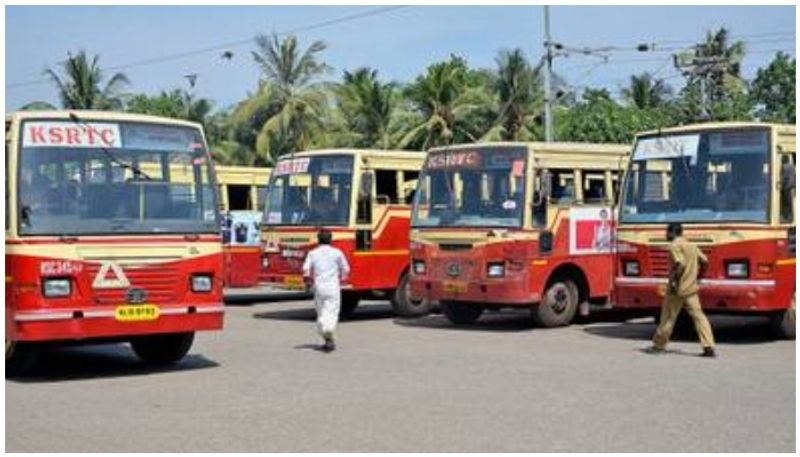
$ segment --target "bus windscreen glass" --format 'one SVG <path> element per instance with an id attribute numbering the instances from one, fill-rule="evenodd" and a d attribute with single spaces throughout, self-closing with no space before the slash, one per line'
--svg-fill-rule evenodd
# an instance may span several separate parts
<path id="1" fill-rule="evenodd" d="M 621 223 L 660 223 L 679 222 L 692 223 L 739 222 L 766 222 L 769 197 L 769 157 L 770 143 L 768 129 L 752 129 L 720 130 L 697 133 L 642 137 L 637 143 L 626 179 L 621 216 Z"/>

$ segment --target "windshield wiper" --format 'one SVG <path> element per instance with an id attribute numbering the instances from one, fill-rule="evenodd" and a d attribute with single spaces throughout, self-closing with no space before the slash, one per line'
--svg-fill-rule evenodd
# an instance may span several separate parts
<path id="1" fill-rule="evenodd" d="M 150 181 L 153 179 L 143 171 L 136 165 L 127 163 L 116 157 L 107 147 L 100 145 L 100 150 L 108 157 L 110 161 L 124 169 L 130 169 L 134 176 L 135 177 L 142 177 L 146 180 Z M 90 125 L 77 116 L 73 111 L 69 113 L 70 120 L 90 130 L 95 134 L 100 136 L 100 133 L 98 132 Z"/>

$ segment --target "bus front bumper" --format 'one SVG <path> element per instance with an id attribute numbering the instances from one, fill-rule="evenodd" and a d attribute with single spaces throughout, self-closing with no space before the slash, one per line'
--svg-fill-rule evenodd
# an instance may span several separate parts
<path id="1" fill-rule="evenodd" d="M 699 295 L 701 303 L 704 310 L 715 312 L 750 313 L 771 312 L 787 309 L 788 303 L 784 303 L 776 295 L 776 281 L 771 279 L 701 279 Z M 661 307 L 667 284 L 667 278 L 645 277 L 616 277 L 615 282 L 615 294 L 614 307 L 632 309 L 657 309 Z"/>
<path id="2" fill-rule="evenodd" d="M 83 309 L 52 309 L 29 311 L 19 311 L 14 314 L 15 333 L 13 339 L 17 341 L 43 341 L 86 340 L 96 338 L 112 338 L 164 333 L 175 333 L 223 329 L 224 306 L 220 303 L 175 306 L 160 306 L 158 317 L 152 320 L 130 321 L 117 320 L 115 307 L 95 307 Z"/>
<path id="3" fill-rule="evenodd" d="M 450 301 L 469 302 L 486 305 L 490 307 L 527 307 L 540 300 L 539 294 L 530 290 L 528 278 L 522 275 L 518 277 L 510 277 L 473 281 L 462 281 L 442 280 L 437 278 L 423 277 L 412 277 L 410 283 L 412 297 L 440 301 Z"/>

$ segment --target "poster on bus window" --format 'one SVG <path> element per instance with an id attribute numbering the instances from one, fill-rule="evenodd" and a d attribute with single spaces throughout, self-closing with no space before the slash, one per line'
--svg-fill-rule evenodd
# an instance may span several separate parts
<path id="1" fill-rule="evenodd" d="M 250 211 L 232 211 L 223 217 L 223 223 L 222 234 L 224 243 L 233 246 L 260 246 L 260 231 L 261 213 Z"/>
<path id="2" fill-rule="evenodd" d="M 613 221 L 610 207 L 594 207 L 592 208 L 571 208 L 569 214 L 570 220 L 569 227 L 570 255 L 579 255 L 610 253 L 613 242 Z"/>

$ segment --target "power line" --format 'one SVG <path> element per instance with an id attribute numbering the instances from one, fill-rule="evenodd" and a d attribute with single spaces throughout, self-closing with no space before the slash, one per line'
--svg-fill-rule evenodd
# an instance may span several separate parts
<path id="1" fill-rule="evenodd" d="M 232 41 L 198 49 L 130 62 L 128 63 L 107 67 L 106 70 L 113 71 L 155 64 L 184 58 L 207 53 L 214 51 L 226 50 L 252 43 L 253 37 L 248 37 L 250 38 Z M 276 33 L 277 36 L 283 36 L 312 30 L 367 17 L 382 14 L 404 8 L 409 7 L 404 5 L 397 5 L 377 8 L 307 25 Z M 50 79 L 41 79 L 25 81 L 6 85 L 6 90 L 22 87 L 41 84 L 49 82 Z"/>

